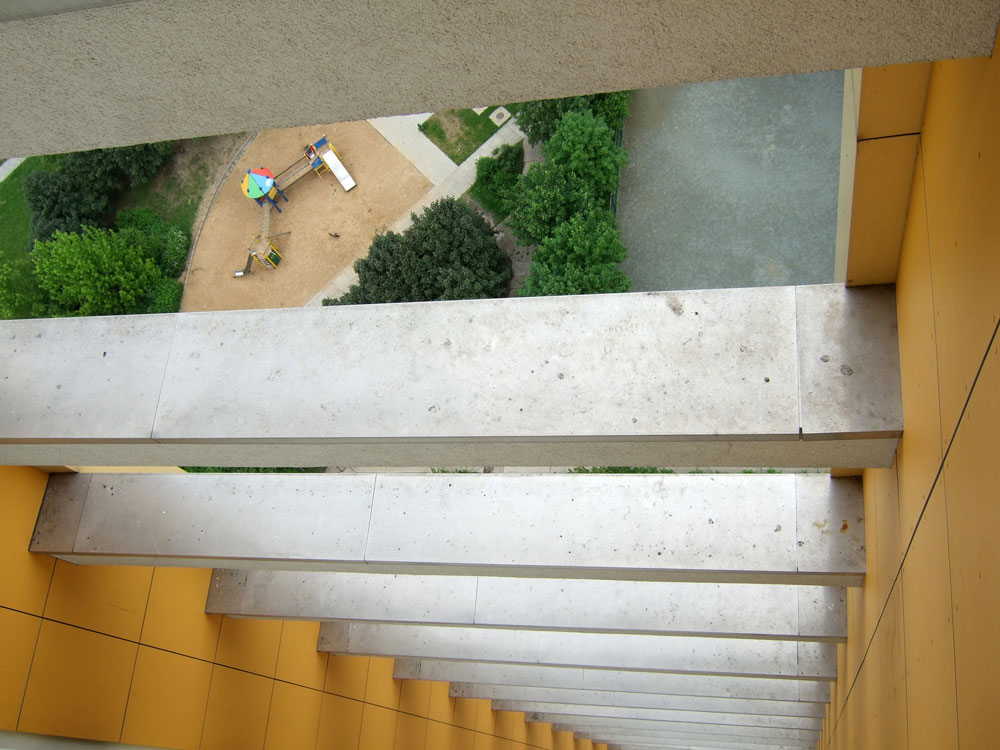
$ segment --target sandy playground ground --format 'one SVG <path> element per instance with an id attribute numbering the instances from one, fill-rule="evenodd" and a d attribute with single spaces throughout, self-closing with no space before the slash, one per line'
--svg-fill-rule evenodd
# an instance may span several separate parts
<path id="1" fill-rule="evenodd" d="M 192 311 L 303 306 L 342 270 L 367 253 L 373 237 L 408 212 L 411 206 L 432 187 L 429 181 L 367 122 L 362 121 L 262 131 L 248 148 L 220 188 L 191 256 L 181 310 Z M 348 194 L 331 173 L 307 174 L 287 189 L 288 203 L 277 197 L 282 214 L 271 208 L 269 231 L 284 260 L 276 270 L 265 270 L 256 265 L 251 274 L 235 279 L 232 272 L 245 268 L 248 246 L 261 229 L 261 208 L 241 192 L 240 184 L 247 169 L 264 165 L 277 174 L 302 156 L 303 147 L 325 134 L 358 184 Z"/>

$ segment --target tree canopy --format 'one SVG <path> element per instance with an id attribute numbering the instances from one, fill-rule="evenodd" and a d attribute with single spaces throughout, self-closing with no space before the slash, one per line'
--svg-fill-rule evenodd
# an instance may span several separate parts
<path id="1" fill-rule="evenodd" d="M 146 311 L 152 289 L 162 277 L 161 271 L 139 244 L 129 240 L 128 234 L 86 226 L 80 234 L 57 232 L 49 242 L 36 241 L 32 255 L 38 284 L 50 302 L 49 314 L 58 316 L 134 314 Z"/>
<path id="2" fill-rule="evenodd" d="M 558 128 L 542 148 L 542 152 L 548 162 L 560 166 L 567 172 L 572 173 L 591 189 L 594 195 L 601 199 L 609 195 L 618 187 L 620 171 L 627 161 L 626 151 L 614 143 L 614 133 L 603 120 L 589 111 L 581 112 L 570 112 L 564 115 Z"/>
<path id="3" fill-rule="evenodd" d="M 614 215 L 607 209 L 590 208 L 573 216 L 556 227 L 550 236 L 543 240 L 533 253 L 531 268 L 519 296 L 530 296 L 624 292 L 629 290 L 632 281 L 616 266 L 625 259 L 626 249 L 620 241 Z"/>
<path id="4" fill-rule="evenodd" d="M 52 171 L 40 171 L 29 175 L 24 184 L 25 198 L 31 212 L 36 239 L 46 240 L 56 232 L 79 232 L 83 226 L 101 226 L 112 195 L 127 183 L 135 187 L 152 179 L 173 150 L 173 142 L 155 143 L 70 153 L 63 156 L 59 169 Z"/>
<path id="5" fill-rule="evenodd" d="M 625 151 L 614 143 L 611 130 L 602 120 L 587 111 L 565 113 L 558 129 L 541 150 L 547 161 L 532 166 L 520 181 L 510 222 L 511 229 L 518 241 L 526 245 L 538 244 L 552 233 L 555 228 L 578 212 L 607 200 L 618 185 L 619 173 L 626 160 Z"/>
<path id="6" fill-rule="evenodd" d="M 532 101 L 521 104 L 515 116 L 518 125 L 532 145 L 549 140 L 559 126 L 563 116 L 568 112 L 579 112 L 590 111 L 605 122 L 613 132 L 621 127 L 628 115 L 628 91 Z"/>
<path id="7" fill-rule="evenodd" d="M 324 300 L 324 304 L 359 304 L 499 297 L 506 294 L 510 277 L 508 257 L 498 247 L 493 228 L 469 204 L 454 198 L 444 198 L 429 205 L 419 217 L 414 213 L 412 225 L 401 233 L 388 232 L 375 237 L 367 257 L 359 259 L 353 265 L 360 279 L 339 300 Z"/>

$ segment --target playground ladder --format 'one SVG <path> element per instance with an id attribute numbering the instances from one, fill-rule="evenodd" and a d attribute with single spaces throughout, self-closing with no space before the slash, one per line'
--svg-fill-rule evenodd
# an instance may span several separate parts
<path id="1" fill-rule="evenodd" d="M 269 203 L 263 203 L 261 206 L 260 229 L 260 237 L 268 237 L 270 233 L 270 213 L 271 207 Z"/>

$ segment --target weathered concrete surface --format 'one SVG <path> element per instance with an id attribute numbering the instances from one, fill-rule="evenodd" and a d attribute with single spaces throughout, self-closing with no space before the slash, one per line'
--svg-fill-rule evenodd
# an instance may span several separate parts
<path id="1" fill-rule="evenodd" d="M 415 658 L 479 661 L 485 662 L 711 675 L 769 677 L 831 681 L 836 679 L 836 644 L 825 643 L 663 636 L 623 635 L 456 628 L 383 624 L 325 623 L 320 626 L 318 649 L 332 653 Z"/>
<path id="2" fill-rule="evenodd" d="M 441 5 L 431 0 L 330 4 L 314 0 L 231 0 L 223 4 L 191 0 L 144 0 L 115 6 L 9 22 L 0 26 L 0 101 L 4 101 L 0 154 L 28 154 L 371 117 L 611 90 L 646 88 L 691 81 L 839 69 L 920 60 L 986 55 L 991 51 L 1000 11 L 997 0 L 956 0 L 947 4 L 881 0 L 832 6 L 821 0 L 649 4 L 636 0 L 611 5 L 594 0 L 573 3 L 571 12 L 558 12 L 537 0 L 512 0 L 499 6 L 466 0 Z M 259 45 L 262 59 L 247 63 L 247 44 Z M 261 76 L 262 66 L 276 74 Z"/>
<path id="3" fill-rule="evenodd" d="M 782 716 L 771 714 L 753 714 L 718 711 L 686 710 L 608 706 L 585 704 L 552 703 L 524 700 L 493 700 L 492 705 L 493 710 L 514 711 L 529 713 L 555 713 L 570 716 L 634 719 L 670 722 L 687 722 L 696 724 L 801 729 L 822 729 L 823 717 Z"/>
<path id="4" fill-rule="evenodd" d="M 700 750 L 704 748 L 711 750 L 815 750 L 816 743 L 808 740 L 802 741 L 787 739 L 769 741 L 765 738 L 744 739 L 737 737 L 709 738 L 675 733 L 666 733 L 651 731 L 583 726 L 584 731 L 575 730 L 573 725 L 562 723 L 552 724 L 552 731 L 572 731 L 577 739 L 589 739 L 596 743 L 600 742 L 607 743 L 615 750 L 647 750 L 647 748 L 657 748 L 663 750 Z"/>
<path id="5" fill-rule="evenodd" d="M 701 740 L 704 744 L 713 740 L 732 741 L 735 737 L 753 741 L 770 741 L 776 744 L 811 742 L 813 747 L 819 738 L 820 730 L 759 727 L 754 727 L 701 724 L 686 722 L 676 722 L 591 716 L 587 717 L 568 714 L 534 712 L 525 715 L 525 721 L 565 725 L 576 727 L 597 727 L 627 729 L 648 729 L 653 730 L 664 738 L 673 737 L 683 740 Z"/>
<path id="6" fill-rule="evenodd" d="M 850 290 L 833 285 L 642 294 L 581 296 L 183 314 L 168 316 L 8 321 L 0 325 L 0 356 L 6 367 L 0 387 L 0 463 L 36 465 L 334 465 L 459 466 L 464 465 L 889 466 L 902 428 L 893 293 L 878 287 Z M 831 367 L 805 367 L 825 357 L 837 360 Z M 824 338 L 805 335 L 822 329 Z"/>
<path id="7" fill-rule="evenodd" d="M 732 475 L 296 474 L 198 474 L 64 474 L 51 476 L 30 548 L 73 562 L 199 566 L 207 564 L 229 568 L 377 573 L 731 583 L 786 583 L 811 586 L 859 585 L 865 567 L 861 482 L 818 475 Z"/>
<path id="8" fill-rule="evenodd" d="M 495 663 L 396 658 L 393 675 L 399 679 L 417 679 L 497 685 L 523 686 L 636 693 L 654 693 L 674 696 L 711 697 L 781 701 L 803 701 L 824 704 L 829 701 L 829 683 L 818 681 L 695 675 L 649 672 L 501 664 Z"/>
<path id="9" fill-rule="evenodd" d="M 439 575 L 431 576 L 244 570 L 215 570 L 208 597 L 206 612 L 254 618 L 356 621 L 641 634 L 705 635 L 793 640 L 841 641 L 846 640 L 846 594 L 843 588 L 736 584 L 670 583 L 560 579 L 530 579 Z"/>
<path id="10" fill-rule="evenodd" d="M 453 683 L 448 693 L 452 697 L 488 699 L 497 701 L 516 700 L 550 703 L 693 711 L 698 711 L 820 718 L 825 715 L 825 707 L 820 703 L 675 695 L 523 686 L 511 686 L 467 683 Z"/>

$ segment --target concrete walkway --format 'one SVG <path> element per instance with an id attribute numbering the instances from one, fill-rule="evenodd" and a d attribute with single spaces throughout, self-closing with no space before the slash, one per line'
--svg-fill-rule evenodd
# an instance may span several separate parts
<path id="1" fill-rule="evenodd" d="M 419 214 L 429 205 L 440 198 L 462 196 L 474 183 L 476 175 L 475 164 L 478 159 L 492 154 L 493 150 L 501 146 L 516 143 L 525 138 L 512 117 L 503 125 L 467 159 L 457 167 L 435 146 L 415 128 L 414 119 L 419 118 L 426 119 L 427 115 L 409 115 L 395 118 L 380 118 L 368 121 L 435 185 L 424 196 L 390 226 L 389 230 L 400 233 L 412 224 L 412 214 Z M 306 304 L 306 306 L 321 306 L 324 298 L 337 298 L 347 291 L 358 278 L 352 267 L 346 267 Z M 420 166 L 420 161 L 429 164 L 432 160 L 425 155 L 429 148 L 437 152 L 451 165 L 450 172 L 436 180 Z M 386 133 L 406 132 L 407 122 L 390 124 L 384 132 L 380 126 L 385 127 L 388 120 L 408 120 L 419 139 L 401 138 L 394 142 Z"/>
<path id="2" fill-rule="evenodd" d="M 433 113 L 416 114 L 377 118 L 367 120 L 382 136 L 402 154 L 435 186 L 444 181 L 456 168 L 455 163 L 446 155 L 418 129 L 418 125 L 428 119 Z"/>
<path id="3" fill-rule="evenodd" d="M 0 166 L 0 181 L 2 181 L 24 161 L 24 158 L 17 157 L 15 158 L 7 158 Z"/>

